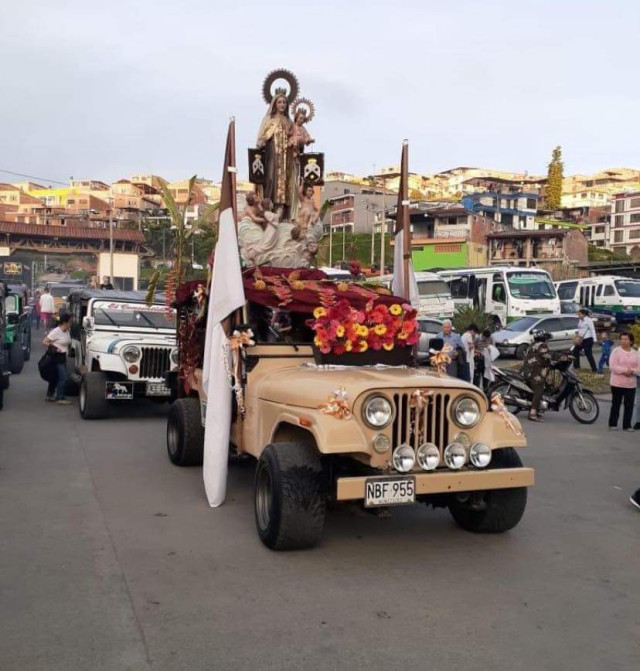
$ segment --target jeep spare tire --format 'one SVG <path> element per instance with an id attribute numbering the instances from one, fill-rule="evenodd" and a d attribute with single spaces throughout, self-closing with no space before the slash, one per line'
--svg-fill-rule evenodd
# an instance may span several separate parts
<path id="1" fill-rule="evenodd" d="M 25 364 L 24 352 L 21 341 L 16 340 L 11 344 L 9 351 L 9 369 L 12 374 L 20 374 Z"/>
<path id="2" fill-rule="evenodd" d="M 318 453 L 314 446 L 302 443 L 275 443 L 267 446 L 262 453 L 257 464 L 255 483 L 255 517 L 259 537 L 266 546 L 274 550 L 290 550 L 311 548 L 319 542 L 324 528 L 327 498 L 325 479 Z"/>
<path id="3" fill-rule="evenodd" d="M 202 465 L 203 461 L 204 441 L 204 429 L 201 420 L 200 400 L 190 397 L 178 399 L 170 406 L 167 424 L 167 450 L 169 458 L 174 465 L 183 467 Z"/>
<path id="4" fill-rule="evenodd" d="M 82 378 L 80 386 L 79 397 L 79 408 L 82 418 L 87 420 L 104 418 L 108 412 L 108 403 L 106 399 L 106 387 L 107 377 L 104 372 L 95 371 L 85 373 Z"/>

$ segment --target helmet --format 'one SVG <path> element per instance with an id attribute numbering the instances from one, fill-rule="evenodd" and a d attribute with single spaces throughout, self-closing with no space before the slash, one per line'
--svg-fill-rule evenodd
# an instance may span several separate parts
<path id="1" fill-rule="evenodd" d="M 534 329 L 531 334 L 534 342 L 543 342 L 547 340 L 551 339 L 551 334 L 541 329 Z"/>

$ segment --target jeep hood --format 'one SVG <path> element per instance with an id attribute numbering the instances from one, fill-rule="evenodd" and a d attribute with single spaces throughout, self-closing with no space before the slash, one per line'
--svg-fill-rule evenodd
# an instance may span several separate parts
<path id="1" fill-rule="evenodd" d="M 473 385 L 452 377 L 423 369 L 356 367 L 358 366 L 324 370 L 303 365 L 282 369 L 266 374 L 260 385 L 259 397 L 264 400 L 304 407 L 315 408 L 330 397 L 334 391 L 342 386 L 347 391 L 350 401 L 354 401 L 360 394 L 387 389 L 419 388 L 442 389 L 468 389 L 478 391 Z"/>
<path id="2" fill-rule="evenodd" d="M 110 335 L 94 335 L 91 339 L 91 348 L 93 351 L 102 352 L 110 354 L 116 354 L 124 347 L 131 344 L 137 345 L 141 347 L 146 346 L 175 346 L 175 337 L 144 334 L 126 333 L 128 334 Z"/>

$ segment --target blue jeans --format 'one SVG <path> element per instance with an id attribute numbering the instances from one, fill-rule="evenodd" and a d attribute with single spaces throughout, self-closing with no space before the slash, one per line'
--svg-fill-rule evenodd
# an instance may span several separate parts
<path id="1" fill-rule="evenodd" d="M 67 375 L 66 363 L 57 363 L 56 367 L 57 373 L 57 378 L 55 399 L 60 400 L 64 399 L 64 392 Z"/>
<path id="2" fill-rule="evenodd" d="M 598 364 L 598 372 L 599 374 L 603 374 L 603 370 L 605 365 L 609 366 L 609 362 L 610 354 L 606 354 L 602 353 L 600 357 Z"/>

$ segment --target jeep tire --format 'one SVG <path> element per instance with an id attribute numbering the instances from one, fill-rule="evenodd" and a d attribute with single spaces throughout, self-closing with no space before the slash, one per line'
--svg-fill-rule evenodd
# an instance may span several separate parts
<path id="1" fill-rule="evenodd" d="M 175 465 L 180 467 L 202 465 L 203 461 L 204 441 L 204 428 L 201 422 L 200 402 L 196 397 L 178 398 L 170 407 L 167 424 L 167 450 L 170 461 Z"/>
<path id="2" fill-rule="evenodd" d="M 79 395 L 79 408 L 82 418 L 86 420 L 104 418 L 108 413 L 108 402 L 105 397 L 107 377 L 103 372 L 97 371 L 85 373 L 82 377 Z"/>
<path id="3" fill-rule="evenodd" d="M 319 542 L 323 532 L 327 501 L 326 484 L 319 456 L 314 446 L 303 443 L 272 443 L 264 449 L 257 463 L 255 482 L 255 515 L 258 534 L 263 543 L 272 550 L 290 550 L 311 548 Z"/>
<path id="4" fill-rule="evenodd" d="M 485 492 L 483 497 L 484 509 L 475 509 L 467 502 L 462 502 L 453 495 L 449 506 L 450 512 L 457 524 L 465 530 L 476 533 L 500 533 L 510 530 L 519 523 L 525 511 L 527 499 L 527 487 L 489 490 Z M 512 448 L 502 448 L 493 451 L 491 464 L 489 468 L 517 468 L 522 467 L 522 463 L 516 450 Z"/>
<path id="5" fill-rule="evenodd" d="M 11 344 L 9 351 L 9 369 L 12 374 L 19 374 L 23 370 L 25 359 L 22 344 L 18 339 Z"/>

